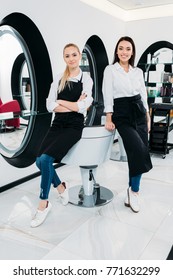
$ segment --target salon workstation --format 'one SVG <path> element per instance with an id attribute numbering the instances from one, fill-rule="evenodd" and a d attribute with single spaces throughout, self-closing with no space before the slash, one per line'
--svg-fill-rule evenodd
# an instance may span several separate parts
<path id="1" fill-rule="evenodd" d="M 0 260 L 162 260 L 173 259 L 172 247 L 173 243 L 173 124 L 173 36 L 167 27 L 173 25 L 173 1 L 142 1 L 102 0 L 99 6 L 98 1 L 74 0 L 52 0 L 50 4 L 41 0 L 25 2 L 20 0 L 12 1 L 0 1 L 4 8 L 0 12 L 0 151 L 0 229 Z M 44 223 L 34 228 L 30 227 L 30 221 L 37 206 L 40 181 L 40 173 L 35 162 L 40 145 L 53 119 L 53 114 L 46 109 L 46 101 L 53 78 L 65 68 L 62 53 L 63 47 L 69 43 L 75 43 L 79 46 L 82 54 L 79 68 L 93 79 L 92 97 L 93 101 L 85 116 L 82 137 L 60 162 L 55 162 L 54 166 L 61 178 L 69 183 L 69 202 L 65 207 L 53 187 L 50 191 L 50 198 L 52 209 Z M 122 140 L 117 130 L 109 131 L 105 129 L 105 114 L 102 88 L 104 68 L 113 62 L 113 51 L 119 37 L 127 35 L 133 38 L 136 46 L 135 66 L 139 67 L 143 72 L 151 118 L 151 130 L 148 136 L 149 151 L 153 167 L 150 172 L 143 175 L 140 191 L 141 210 L 135 214 L 130 208 L 124 206 L 124 199 L 127 193 L 128 171 L 127 157 Z M 73 18 L 73 30 L 68 26 Z"/>

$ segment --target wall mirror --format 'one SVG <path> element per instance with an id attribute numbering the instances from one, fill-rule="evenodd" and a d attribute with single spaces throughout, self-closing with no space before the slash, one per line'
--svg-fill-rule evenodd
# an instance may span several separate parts
<path id="1" fill-rule="evenodd" d="M 170 102 L 170 100 L 173 96 L 173 86 L 172 88 L 173 80 L 173 44 L 169 42 L 165 41 L 158 41 L 148 47 L 142 55 L 139 61 L 138 66 L 143 70 L 147 92 L 148 92 L 148 104 L 156 102 Z"/>
<path id="2" fill-rule="evenodd" d="M 2 103 L 8 107 L 8 102 L 16 99 L 19 103 L 21 111 L 19 125 L 16 129 L 14 120 L 17 116 L 10 117 L 10 122 L 8 119 L 8 115 L 5 120 L 1 120 L 1 132 L 0 137 L 1 149 L 1 153 L 10 158 L 25 146 L 25 143 L 27 139 L 27 136 L 30 132 L 30 126 L 29 124 L 32 119 L 34 112 L 35 105 L 34 82 L 33 72 L 31 60 L 30 55 L 28 51 L 24 41 L 18 32 L 12 28 L 5 25 L 0 27 L 0 54 L 1 58 L 0 67 L 0 96 Z"/>
<path id="3" fill-rule="evenodd" d="M 96 113 L 96 109 L 94 105 L 96 103 L 97 97 L 97 79 L 96 64 L 94 55 L 92 51 L 88 45 L 85 45 L 84 50 L 83 48 L 81 63 L 80 67 L 83 72 L 87 72 L 91 77 L 93 80 L 93 94 L 92 94 L 94 102 L 93 103 L 88 110 L 85 119 L 85 125 L 90 126 L 92 126 L 93 125 Z"/>
<path id="4" fill-rule="evenodd" d="M 103 101 L 102 87 L 103 73 L 105 68 L 108 64 L 108 59 L 105 47 L 102 41 L 97 35 L 92 35 L 87 41 L 85 45 L 82 53 L 81 66 L 82 70 L 88 72 L 93 80 L 93 91 L 92 95 L 94 100 L 92 105 L 90 108 L 86 117 L 85 124 L 89 126 L 94 125 L 100 125 L 101 123 L 101 119 L 103 115 L 103 108 L 104 110 Z"/>
<path id="5" fill-rule="evenodd" d="M 52 80 L 52 72 L 50 60 L 46 45 L 40 32 L 37 27 L 29 17 L 21 13 L 12 13 L 4 18 L 0 23 L 0 54 L 1 58 L 0 65 L 0 95 L 3 106 L 5 103 L 12 102 L 9 113 L 0 111 L 0 123 L 1 127 L 0 140 L 0 152 L 2 156 L 7 162 L 16 167 L 22 168 L 30 165 L 34 162 L 40 146 L 40 144 L 50 125 L 52 114 L 48 113 L 46 107 L 46 100 Z M 14 124 L 18 119 L 18 124 L 17 129 L 8 132 L 5 127 L 12 126 L 11 122 Z M 17 112 L 14 109 L 14 103 L 18 105 Z"/>
<path id="6" fill-rule="evenodd" d="M 32 111 L 32 105 L 31 101 L 33 100 L 31 88 L 31 75 L 29 71 L 28 65 L 25 54 L 24 53 L 20 53 L 16 58 L 13 64 L 11 75 L 11 84 L 12 94 L 13 98 L 17 100 L 19 102 L 21 110 L 25 110 Z"/>

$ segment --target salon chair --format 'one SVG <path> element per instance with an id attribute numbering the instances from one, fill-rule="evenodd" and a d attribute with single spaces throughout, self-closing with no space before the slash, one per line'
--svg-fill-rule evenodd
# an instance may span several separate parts
<path id="1" fill-rule="evenodd" d="M 82 185 L 71 187 L 69 190 L 70 203 L 78 206 L 85 207 L 91 207 L 103 205 L 109 203 L 113 198 L 113 194 L 110 190 L 105 187 L 101 186 L 96 181 L 96 172 L 99 165 L 108 160 L 109 160 L 113 142 L 114 136 L 114 132 L 110 132 L 106 130 L 104 126 L 100 125 L 101 126 L 89 126 L 84 127 L 81 139 L 72 147 L 64 158 L 63 158 L 61 162 L 68 165 L 79 166 L 81 174 L 82 181 Z"/>
<path id="2" fill-rule="evenodd" d="M 21 110 L 19 104 L 17 100 L 7 101 L 9 102 L 3 103 L 1 99 L 0 100 L 0 113 L 8 113 L 6 112 L 20 113 Z M 7 130 L 6 126 L 7 127 L 13 127 L 15 130 L 15 128 L 19 128 L 20 126 L 20 119 L 18 118 L 13 118 L 15 119 L 7 120 L 1 125 L 4 127 L 0 128 L 3 130 L 3 128 L 5 133 Z"/>

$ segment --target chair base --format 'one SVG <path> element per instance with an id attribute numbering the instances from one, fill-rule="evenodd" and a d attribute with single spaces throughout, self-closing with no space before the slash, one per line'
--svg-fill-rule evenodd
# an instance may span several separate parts
<path id="1" fill-rule="evenodd" d="M 93 193 L 92 195 L 85 195 L 84 192 L 83 186 L 79 185 L 77 186 L 71 187 L 69 190 L 69 203 L 80 207 L 92 207 L 101 206 L 107 204 L 112 201 L 113 197 L 113 192 L 108 189 L 104 187 L 100 186 L 96 188 L 94 188 Z"/>

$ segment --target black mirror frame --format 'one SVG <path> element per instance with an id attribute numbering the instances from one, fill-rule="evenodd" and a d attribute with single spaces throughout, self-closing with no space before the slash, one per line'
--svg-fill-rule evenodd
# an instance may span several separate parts
<path id="1" fill-rule="evenodd" d="M 46 102 L 45 102 L 49 92 L 50 85 L 52 81 L 52 72 L 50 60 L 49 56 L 48 51 L 43 38 L 40 32 L 36 26 L 29 17 L 21 13 L 12 13 L 4 18 L 0 23 L 0 26 L 8 26 L 17 31 L 17 32 L 25 42 L 32 61 L 33 67 L 34 85 L 35 99 L 34 110 L 36 113 L 36 115 L 32 116 L 30 120 L 30 132 L 27 136 L 24 147 L 23 145 L 21 150 L 20 148 L 11 158 L 2 154 L 3 158 L 10 164 L 16 167 L 22 168 L 27 167 L 34 163 L 39 148 L 42 140 L 46 133 L 50 125 L 51 121 L 52 115 L 47 112 L 46 106 Z"/>
<path id="2" fill-rule="evenodd" d="M 103 101 L 102 84 L 103 78 L 103 74 L 105 67 L 109 64 L 106 50 L 104 45 L 102 41 L 97 35 L 92 35 L 87 41 L 84 48 L 89 55 L 88 56 L 89 63 L 91 67 L 91 76 L 94 82 L 93 93 L 94 102 L 93 103 L 90 114 L 88 117 L 87 124 L 92 125 L 100 125 L 101 123 L 101 118 L 103 115 L 104 106 Z"/>

